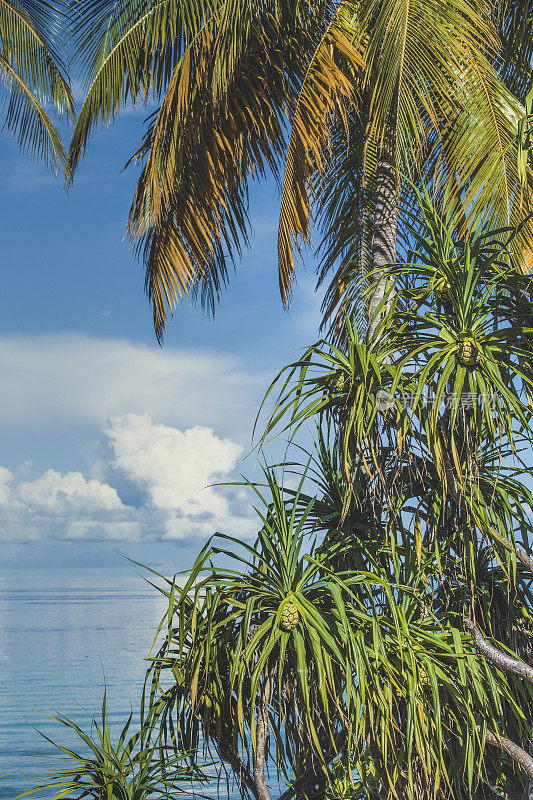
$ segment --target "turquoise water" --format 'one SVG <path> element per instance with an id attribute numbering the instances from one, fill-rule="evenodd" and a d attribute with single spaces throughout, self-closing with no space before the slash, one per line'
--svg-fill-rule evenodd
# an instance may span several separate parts
<path id="1" fill-rule="evenodd" d="M 67 732 L 42 715 L 57 709 L 88 729 L 86 711 L 96 714 L 100 711 L 105 675 L 112 719 L 117 729 L 138 706 L 146 665 L 143 659 L 148 653 L 158 624 L 164 612 L 165 599 L 133 572 L 121 571 L 114 574 L 89 570 L 13 571 L 0 571 L 0 777 L 0 800 L 8 800 L 38 784 L 41 777 L 59 764 L 55 749 L 33 729 L 32 724 L 62 743 L 68 743 Z"/>

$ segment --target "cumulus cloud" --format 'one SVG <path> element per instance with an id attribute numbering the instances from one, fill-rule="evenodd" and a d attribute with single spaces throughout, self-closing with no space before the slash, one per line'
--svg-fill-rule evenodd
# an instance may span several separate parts
<path id="1" fill-rule="evenodd" d="M 227 491 L 207 485 L 228 478 L 235 468 L 243 447 L 228 439 L 219 438 L 211 428 L 197 426 L 183 431 L 171 426 L 153 422 L 149 415 L 132 413 L 111 418 L 104 432 L 111 448 L 108 462 L 98 465 L 101 473 L 109 476 L 107 480 L 86 476 L 77 471 L 62 473 L 49 469 L 33 481 L 19 479 L 4 467 L 0 468 L 0 529 L 4 540 L 25 541 L 45 538 L 75 540 L 123 540 L 204 538 L 221 528 L 243 536 L 250 533 L 251 524 L 248 515 L 239 510 L 240 490 Z M 124 502 L 111 480 L 122 475 L 139 489 L 140 503 Z"/>
<path id="2" fill-rule="evenodd" d="M 121 417 L 112 418 L 106 432 L 112 445 L 114 456 L 113 465 L 122 472 L 134 483 L 144 488 L 153 507 L 168 513 L 167 533 L 176 536 L 185 525 L 177 524 L 177 520 L 199 521 L 204 522 L 210 519 L 226 519 L 229 515 L 227 500 L 213 488 L 207 488 L 209 484 L 222 479 L 232 472 L 242 451 L 242 447 L 228 439 L 219 439 L 212 429 L 199 426 L 183 431 L 161 424 L 153 424 L 148 415 L 127 414 Z"/>
<path id="3" fill-rule="evenodd" d="M 93 478 L 87 478 L 79 472 L 70 472 L 64 475 L 51 469 L 35 480 L 17 482 L 12 474 L 6 475 L 9 471 L 3 469 L 0 473 L 0 511 L 0 528 L 3 540 L 20 541 L 47 538 L 72 539 L 139 539 L 141 532 L 139 521 L 131 518 L 127 507 L 123 504 L 114 488 Z"/>
<path id="4" fill-rule="evenodd" d="M 4 462 L 0 467 L 0 540 L 12 549 L 31 542 L 43 550 L 49 542 L 109 542 L 150 542 L 186 539 L 196 543 L 219 530 L 245 537 L 255 528 L 241 489 L 210 486 L 236 477 L 237 463 L 249 439 L 251 426 L 267 377 L 249 373 L 239 359 L 223 353 L 161 349 L 119 340 L 63 335 L 34 338 L 0 336 L 0 433 L 4 442 Z"/>
<path id="5" fill-rule="evenodd" d="M 16 491 L 17 500 L 28 507 L 32 508 L 36 513 L 66 515 L 72 513 L 90 513 L 115 511 L 121 507 L 121 502 L 115 489 L 94 479 L 87 480 L 80 472 L 73 472 L 63 475 L 51 469 L 34 481 L 20 483 Z"/>

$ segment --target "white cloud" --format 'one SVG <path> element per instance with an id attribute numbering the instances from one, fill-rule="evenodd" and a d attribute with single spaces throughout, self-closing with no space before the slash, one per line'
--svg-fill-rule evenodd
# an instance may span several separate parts
<path id="1" fill-rule="evenodd" d="M 193 512 L 196 507 L 204 509 L 208 493 L 203 492 L 197 499 L 193 499 L 195 493 L 201 488 L 232 470 L 243 448 L 227 439 L 223 440 L 216 437 L 212 429 L 197 426 L 184 432 L 162 424 L 154 425 L 146 414 L 142 415 L 129 414 L 118 418 L 113 418 L 106 432 L 112 443 L 115 456 L 115 465 L 134 481 L 146 486 L 154 505 L 160 508 L 176 509 L 183 508 Z"/>
<path id="2" fill-rule="evenodd" d="M 249 440 L 251 421 L 267 380 L 265 376 L 248 374 L 240 360 L 227 354 L 161 349 L 121 340 L 62 335 L 34 338 L 18 337 L 0 337 L 0 432 L 31 434 L 60 432 L 64 435 L 83 426 L 92 426 L 101 431 L 109 417 L 133 413 L 146 413 L 160 422 L 183 429 L 196 425 L 206 425 L 234 438 Z"/>
<path id="3" fill-rule="evenodd" d="M 236 466 L 242 447 L 228 439 L 219 439 L 210 428 L 196 426 L 183 432 L 173 427 L 153 423 L 147 414 L 129 414 L 121 417 L 112 418 L 106 432 L 112 446 L 114 457 L 112 466 L 123 473 L 128 479 L 146 491 L 149 507 L 165 514 L 165 534 L 171 539 L 214 532 L 213 523 L 231 524 L 232 520 L 227 499 L 220 490 L 208 485 L 226 479 Z"/>
<path id="4" fill-rule="evenodd" d="M 87 480 L 80 472 L 71 472 L 64 475 L 50 469 L 45 472 L 40 478 L 32 482 L 24 482 L 19 484 L 16 491 L 17 500 L 39 513 L 64 515 L 72 513 L 79 514 L 114 511 L 119 510 L 122 504 L 116 490 L 109 486 L 94 479 Z"/>
<path id="5" fill-rule="evenodd" d="M 107 463 L 98 465 L 100 473 L 110 476 L 107 482 L 75 471 L 63 474 L 50 469 L 33 481 L 17 479 L 8 469 L 0 468 L 0 530 L 3 541 L 24 541 L 42 539 L 139 541 L 145 539 L 207 537 L 220 528 L 241 536 L 251 533 L 250 517 L 237 510 L 235 500 L 240 498 L 240 490 L 225 492 L 217 487 L 205 488 L 208 484 L 229 478 L 243 449 L 233 441 L 217 437 L 212 429 L 198 426 L 183 431 L 171 426 L 153 423 L 148 414 L 131 414 L 112 418 L 104 432 L 111 445 L 111 456 Z M 122 474 L 145 498 L 137 504 L 123 502 L 116 487 L 112 486 L 112 478 L 120 479 Z"/>
<path id="6" fill-rule="evenodd" d="M 66 335 L 34 338 L 0 336 L 0 433 L 10 445 L 2 452 L 11 454 L 0 468 L 0 542 L 25 543 L 100 541 L 148 542 L 181 539 L 202 540 L 219 530 L 244 538 L 254 533 L 243 489 L 209 486 L 235 478 L 236 463 L 250 441 L 251 424 L 267 381 L 265 376 L 248 374 L 240 360 L 227 354 L 162 349 L 122 341 Z M 22 455 L 19 463 L 13 455 L 13 448 Z"/>
<path id="7" fill-rule="evenodd" d="M 92 478 L 87 479 L 79 472 L 60 473 L 50 469 L 34 481 L 22 481 L 17 483 L 12 475 L 6 476 L 7 470 L 1 469 L 0 480 L 7 478 L 0 485 L 0 528 L 2 539 L 20 541 L 47 538 L 70 539 L 138 539 L 141 533 L 138 520 L 130 519 L 129 509 L 122 503 L 115 488 Z"/>
<path id="8" fill-rule="evenodd" d="M 14 477 L 10 470 L 4 467 L 0 467 L 0 503 L 4 503 L 9 494 L 9 484 L 13 481 Z"/>

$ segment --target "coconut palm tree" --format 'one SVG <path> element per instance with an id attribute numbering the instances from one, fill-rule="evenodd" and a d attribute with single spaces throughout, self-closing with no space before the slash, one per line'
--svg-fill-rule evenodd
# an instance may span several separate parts
<path id="1" fill-rule="evenodd" d="M 60 136 L 50 117 L 50 111 L 54 112 L 60 119 L 68 121 L 74 118 L 74 106 L 71 91 L 62 61 L 61 50 L 64 11 L 60 4 L 27 0 L 2 0 L 0 11 L 0 67 L 2 75 L 2 90 L 5 95 L 3 107 L 4 128 L 10 133 L 23 152 L 42 161 L 57 173 L 67 168 L 67 160 Z"/>
<path id="2" fill-rule="evenodd" d="M 344 311 L 361 305 L 357 278 L 371 271 L 380 286 L 368 315 L 371 320 L 384 294 L 383 267 L 396 259 L 399 229 L 398 202 L 412 202 L 411 186 L 401 176 L 423 177 L 439 189 L 453 175 L 453 193 L 462 197 L 462 228 L 484 215 L 495 226 L 518 224 L 528 206 L 531 182 L 526 97 L 530 81 L 531 19 L 528 3 L 480 3 L 473 0 L 335 0 L 328 2 L 205 0 L 88 0 L 74 4 L 75 57 L 88 87 L 70 147 L 69 164 L 74 172 L 91 135 L 102 124 L 112 121 L 126 104 L 156 100 L 143 140 L 132 158 L 143 166 L 130 212 L 129 233 L 146 266 L 146 287 L 152 303 L 156 334 L 162 337 L 168 313 L 182 296 L 199 299 L 213 311 L 248 234 L 247 197 L 249 181 L 273 173 L 280 183 L 279 278 L 282 300 L 288 304 L 295 275 L 295 252 L 310 242 L 310 216 L 315 210 L 324 238 L 320 281 L 329 281 L 324 316 L 343 330 Z M 514 243 L 517 250 L 532 247 L 532 228 L 528 223 Z"/>

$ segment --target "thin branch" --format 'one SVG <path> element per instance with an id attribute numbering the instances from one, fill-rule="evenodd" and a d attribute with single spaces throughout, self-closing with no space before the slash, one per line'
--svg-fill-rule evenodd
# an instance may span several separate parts
<path id="1" fill-rule="evenodd" d="M 231 746 L 226 743 L 218 742 L 217 748 L 219 757 L 224 761 L 229 764 L 234 774 L 245 789 L 251 792 L 255 800 L 259 800 L 259 796 L 256 785 L 249 771 L 239 755 L 235 752 Z"/>
<path id="2" fill-rule="evenodd" d="M 271 800 L 271 795 L 265 777 L 266 753 L 268 741 L 269 729 L 269 710 L 273 684 L 273 669 L 267 667 L 264 675 L 263 684 L 259 689 L 259 700 L 256 727 L 256 746 L 253 755 L 253 774 L 259 800 Z"/>
<path id="3" fill-rule="evenodd" d="M 533 558 L 520 549 L 516 548 L 516 554 L 518 558 L 529 570 L 533 575 Z"/>
<path id="4" fill-rule="evenodd" d="M 485 639 L 477 626 L 471 619 L 464 618 L 464 626 L 471 634 L 475 645 L 478 651 L 487 658 L 491 660 L 496 666 L 506 671 L 511 672 L 525 678 L 533 683 L 533 668 L 527 664 L 505 653 L 491 644 Z"/>
<path id="5" fill-rule="evenodd" d="M 501 800 L 513 800 L 513 798 L 507 793 L 498 787 L 485 780 L 482 782 Z"/>
<path id="6" fill-rule="evenodd" d="M 485 741 L 492 745 L 498 747 L 509 755 L 522 766 L 528 775 L 529 779 L 533 781 L 533 757 L 520 747 L 510 740 L 504 737 L 487 730 L 485 734 Z M 476 728 L 481 735 L 483 732 L 483 726 L 479 723 Z"/>

